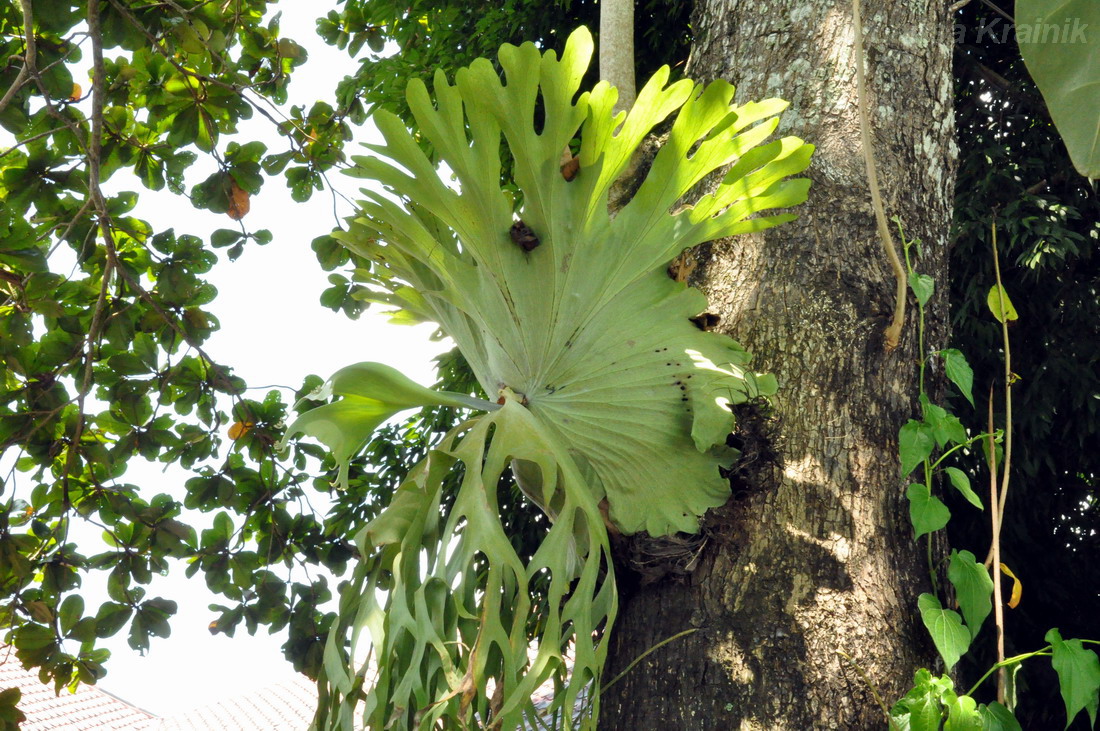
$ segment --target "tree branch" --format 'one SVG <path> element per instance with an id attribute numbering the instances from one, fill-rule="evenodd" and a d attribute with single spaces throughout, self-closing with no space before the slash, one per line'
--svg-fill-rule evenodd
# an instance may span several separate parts
<path id="1" fill-rule="evenodd" d="M 23 19 L 25 43 L 24 62 L 13 83 L 0 100 L 0 113 L 4 110 L 21 87 L 30 79 L 31 71 L 35 66 L 36 56 L 36 41 L 33 29 L 33 15 L 32 0 L 19 0 L 21 6 Z"/>
<path id="2" fill-rule="evenodd" d="M 88 199 L 96 211 L 99 231 L 103 237 L 105 249 L 113 248 L 106 206 L 100 187 L 100 158 L 102 145 L 103 101 L 105 73 L 102 52 L 102 38 L 98 2 L 88 1 L 87 20 L 92 47 L 93 72 L 92 77 L 92 106 L 88 141 L 86 145 Z M 77 392 L 77 416 L 67 450 L 61 477 L 62 503 L 66 511 L 70 508 L 69 483 L 86 423 L 85 402 L 92 385 L 92 375 L 96 349 L 106 307 L 107 293 L 114 263 L 111 257 L 107 257 L 103 268 L 100 289 L 93 311 L 92 318 L 85 342 L 86 347 L 84 370 Z"/>

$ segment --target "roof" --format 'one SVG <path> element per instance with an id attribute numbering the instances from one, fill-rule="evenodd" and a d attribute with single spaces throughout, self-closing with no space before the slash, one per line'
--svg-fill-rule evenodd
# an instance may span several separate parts
<path id="1" fill-rule="evenodd" d="M 298 675 L 295 679 L 267 687 L 251 693 L 239 695 L 222 701 L 191 709 L 172 716 L 156 720 L 140 728 L 144 731 L 222 731 L 229 729 L 236 731 L 274 731 L 291 730 L 298 731 L 309 726 L 317 706 L 317 689 L 315 684 L 303 675 Z"/>
<path id="2" fill-rule="evenodd" d="M 55 694 L 53 686 L 42 684 L 36 672 L 24 670 L 9 647 L 0 644 L 0 690 L 18 686 L 23 693 L 18 707 L 27 717 L 20 727 L 23 731 L 49 731 L 55 729 L 70 731 L 100 730 L 153 731 L 297 731 L 308 727 L 313 718 L 317 703 L 317 685 L 301 674 L 290 680 L 161 718 L 94 686 L 81 684 L 74 694 L 63 689 L 60 695 Z M 539 710 L 544 713 L 553 698 L 553 684 L 549 681 L 538 688 L 532 699 Z M 575 719 L 587 700 L 587 688 L 579 698 L 574 713 Z M 356 728 L 362 728 L 362 720 L 356 719 Z M 534 728 L 528 722 L 523 728 Z"/>
<path id="3" fill-rule="evenodd" d="M 27 717 L 20 727 L 23 731 L 45 731 L 53 729 L 64 729 L 68 731 L 137 729 L 142 727 L 155 717 L 150 713 L 96 687 L 81 684 L 74 694 L 65 689 L 56 695 L 53 685 L 43 684 L 35 672 L 24 669 L 16 658 L 12 648 L 0 644 L 0 690 L 18 687 L 23 693 L 17 706 Z"/>

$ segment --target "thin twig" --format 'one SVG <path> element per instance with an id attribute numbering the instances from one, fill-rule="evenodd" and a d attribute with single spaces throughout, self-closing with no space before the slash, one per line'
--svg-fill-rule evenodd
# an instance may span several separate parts
<path id="1" fill-rule="evenodd" d="M 896 279 L 896 298 L 892 323 L 886 328 L 884 346 L 887 351 L 892 351 L 898 346 L 904 325 L 907 294 L 906 275 L 890 233 L 882 201 L 873 151 L 869 116 L 866 99 L 866 86 L 862 40 L 862 25 L 860 11 L 860 0 L 852 0 L 854 35 L 854 49 L 857 93 L 861 138 L 871 197 L 879 237 L 885 250 Z"/>
<path id="2" fill-rule="evenodd" d="M 4 157 L 20 148 L 22 146 L 54 134 L 62 130 L 56 127 L 55 129 L 47 130 L 18 141 L 10 147 L 0 151 L 0 158 Z M 0 104 L 0 111 L 2 111 L 3 106 Z"/>
<path id="3" fill-rule="evenodd" d="M 971 0 L 959 0 L 948 7 L 948 15 L 953 14 L 960 10 L 971 2 Z"/>
<path id="4" fill-rule="evenodd" d="M 108 0 L 111 4 L 133 27 L 141 32 L 147 38 L 153 50 L 166 59 L 180 73 L 206 83 L 212 84 L 237 94 L 255 110 L 277 127 L 281 125 L 268 110 L 262 107 L 259 103 L 245 95 L 244 92 L 253 88 L 248 85 L 240 85 L 229 83 L 215 77 L 200 73 L 189 69 L 180 63 L 165 49 L 161 45 L 158 39 L 118 0 Z M 309 138 L 310 134 L 297 123 L 284 116 L 285 121 L 289 122 L 300 132 Z M 271 103 L 266 98 L 260 95 L 260 99 L 267 103 Z M 273 107 L 278 113 L 283 114 L 277 108 Z"/>
<path id="5" fill-rule="evenodd" d="M 101 225 L 107 214 L 106 205 L 100 189 L 100 158 L 102 145 L 105 75 L 102 48 L 102 35 L 100 25 L 98 2 L 88 2 L 87 20 L 92 46 L 92 58 L 93 62 L 91 95 L 92 101 L 89 142 L 87 148 L 88 170 L 88 192 L 101 217 Z M 104 235 L 110 234 L 105 230 Z"/>
<path id="6" fill-rule="evenodd" d="M 1015 24 L 1014 17 L 1006 12 L 989 0 L 981 0 L 982 3 L 994 11 L 1005 19 L 1010 23 Z"/>
<path id="7" fill-rule="evenodd" d="M 620 680 L 641 661 L 656 650 L 669 643 L 679 638 L 698 631 L 698 628 L 690 628 L 669 637 L 659 642 L 642 653 L 631 662 L 625 669 L 609 682 L 603 686 L 602 690 L 606 690 Z"/>
<path id="8" fill-rule="evenodd" d="M 889 710 L 879 693 L 875 685 L 869 678 L 864 670 L 854 659 L 844 652 L 836 649 L 835 653 L 849 662 L 864 683 L 870 690 L 875 701 L 882 711 L 891 730 L 897 727 L 890 715 Z"/>

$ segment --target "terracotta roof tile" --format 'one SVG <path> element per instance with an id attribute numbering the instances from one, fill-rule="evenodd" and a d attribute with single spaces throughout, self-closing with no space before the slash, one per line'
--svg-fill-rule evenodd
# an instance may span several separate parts
<path id="1" fill-rule="evenodd" d="M 309 726 L 316 708 L 317 696 L 316 686 L 304 676 L 162 718 L 156 716 L 94 686 L 81 685 L 75 694 L 63 690 L 60 696 L 55 695 L 52 686 L 43 685 L 35 672 L 24 670 L 8 647 L 0 645 L 0 690 L 18 686 L 23 694 L 18 707 L 28 716 L 21 728 L 25 731 L 50 731 L 56 729 L 68 731 L 101 730 L 170 731 L 299 731 Z M 553 697 L 553 683 L 547 682 L 533 696 L 536 708 L 544 712 Z M 575 718 L 587 700 L 587 692 L 583 692 L 574 711 Z M 355 729 L 362 729 L 361 719 L 356 719 Z M 523 728 L 535 728 L 528 722 Z"/>
<path id="2" fill-rule="evenodd" d="M 0 644 L 0 690 L 19 686 L 22 694 L 18 707 L 28 718 L 20 727 L 23 731 L 45 731 L 62 728 L 68 731 L 137 729 L 156 717 L 152 714 L 128 703 L 94 686 L 80 685 L 74 694 L 64 689 L 57 695 L 52 685 L 44 685 L 36 672 L 24 669 L 15 656 L 13 649 Z"/>
<path id="3" fill-rule="evenodd" d="M 315 684 L 304 676 L 297 676 L 295 679 L 208 705 L 203 706 L 151 722 L 141 728 L 151 731 L 265 731 L 300 730 L 308 727 L 313 717 L 317 702 L 317 693 Z"/>

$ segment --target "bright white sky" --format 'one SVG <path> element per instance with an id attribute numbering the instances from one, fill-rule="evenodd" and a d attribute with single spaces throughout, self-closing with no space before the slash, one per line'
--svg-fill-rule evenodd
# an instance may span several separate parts
<path id="1" fill-rule="evenodd" d="M 221 328 L 204 347 L 211 357 L 234 368 L 252 386 L 275 384 L 297 387 L 308 372 L 327 377 L 344 365 L 366 360 L 389 363 L 424 385 L 434 382 L 433 357 L 449 346 L 428 341 L 434 326 L 405 327 L 388 324 L 385 317 L 370 309 L 357 322 L 319 306 L 318 296 L 329 285 L 309 245 L 312 239 L 334 228 L 333 200 L 327 191 L 305 204 L 292 201 L 282 179 L 269 179 L 243 221 L 250 231 L 268 227 L 274 234 L 274 241 L 265 247 L 249 246 L 237 262 L 222 261 L 208 277 L 220 293 L 210 309 L 220 320 Z M 249 636 L 241 625 L 235 638 L 210 635 L 207 626 L 216 615 L 207 608 L 210 603 L 230 603 L 208 591 L 201 574 L 186 580 L 182 563 L 166 578 L 157 577 L 147 594 L 179 601 L 170 639 L 153 638 L 151 651 L 143 658 L 127 646 L 124 632 L 107 643 L 113 653 L 102 688 L 158 715 L 171 714 L 291 678 L 294 671 L 279 651 L 286 634 Z M 290 89 L 292 103 L 309 104 L 330 94 L 338 81 L 357 66 L 344 52 L 328 47 L 315 36 L 315 18 L 328 10 L 328 4 L 283 2 L 273 8 L 282 12 L 282 33 L 309 49 L 309 62 L 298 70 Z M 207 236 L 212 229 L 236 226 L 228 217 L 199 211 L 170 194 L 156 196 L 120 174 L 110 181 L 110 190 L 135 190 L 141 195 L 134 215 L 149 220 L 157 231 L 173 226 L 177 232 Z M 148 496 L 167 490 L 180 499 L 188 471 L 151 466 L 129 470 L 125 480 L 139 485 Z M 236 140 L 262 139 L 272 152 L 286 149 L 272 132 L 270 123 L 257 114 Z M 329 179 L 352 199 L 360 182 L 335 173 Z M 90 577 L 85 586 L 89 607 L 98 606 Z M 202 169 L 191 182 L 202 180 L 212 170 Z M 203 526 L 211 516 L 193 516 Z M 341 217 L 351 212 L 342 201 Z M 249 394 L 262 399 L 266 389 Z"/>

